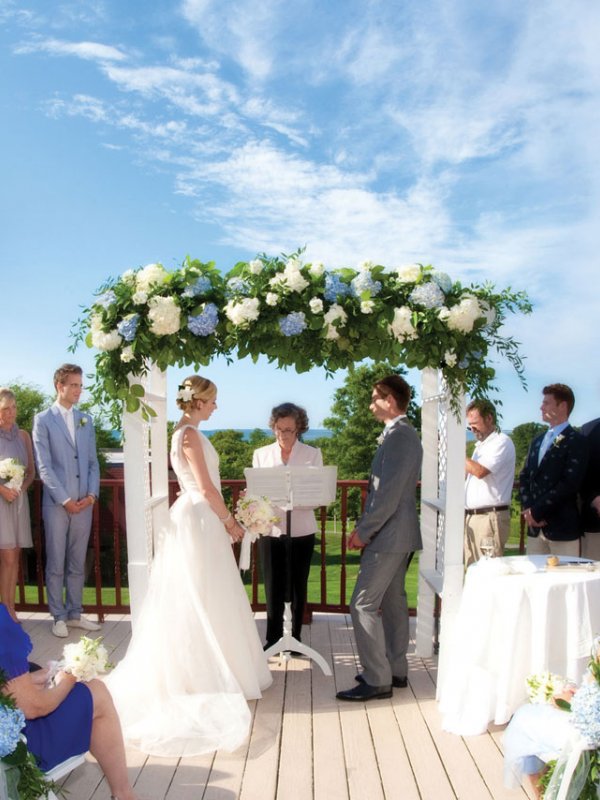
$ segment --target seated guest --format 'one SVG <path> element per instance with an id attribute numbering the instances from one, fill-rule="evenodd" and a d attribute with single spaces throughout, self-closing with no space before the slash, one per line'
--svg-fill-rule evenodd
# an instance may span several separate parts
<path id="1" fill-rule="evenodd" d="M 26 724 L 23 732 L 27 740 L 28 749 L 34 754 L 41 769 L 47 771 L 68 758 L 89 751 L 94 755 L 105 774 L 110 787 L 112 800 L 138 800 L 138 796 L 131 787 L 127 772 L 123 740 L 119 721 L 109 692 L 101 681 L 93 680 L 88 683 L 77 682 L 72 674 L 58 673 L 56 685 L 50 688 L 46 686 L 47 670 L 39 670 L 30 674 L 27 658 L 32 649 L 32 643 L 27 633 L 12 618 L 6 607 L 0 603 L 0 668 L 8 679 L 3 691 L 12 697 L 25 716 Z"/>

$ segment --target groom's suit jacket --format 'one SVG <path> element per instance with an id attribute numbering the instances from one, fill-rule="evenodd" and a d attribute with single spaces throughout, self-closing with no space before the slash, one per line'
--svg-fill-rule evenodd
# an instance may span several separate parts
<path id="1" fill-rule="evenodd" d="M 43 506 L 61 505 L 70 498 L 75 501 L 93 493 L 97 498 L 99 491 L 99 468 L 96 450 L 94 427 L 90 416 L 74 409 L 75 442 L 73 442 L 65 422 L 58 408 L 54 405 L 35 416 L 32 436 L 36 463 L 39 475 L 44 484 L 43 499 Z"/>
<path id="2" fill-rule="evenodd" d="M 390 427 L 376 452 L 371 467 L 368 492 L 364 510 L 356 526 L 360 540 L 367 545 L 372 552 L 413 552 L 422 548 L 422 542 L 416 504 L 416 488 L 422 461 L 422 446 L 418 435 L 405 417 Z"/>
<path id="3" fill-rule="evenodd" d="M 528 535 L 536 537 L 541 531 L 548 540 L 561 541 L 570 541 L 580 537 L 582 530 L 577 500 L 577 495 L 584 476 L 588 459 L 588 444 L 585 437 L 569 425 L 561 433 L 550 446 L 539 464 L 539 453 L 544 434 L 537 437 L 531 443 L 524 467 L 520 474 L 519 483 L 522 509 L 530 508 L 534 519 L 539 522 L 543 520 L 547 523 L 544 527 L 529 528 Z"/>

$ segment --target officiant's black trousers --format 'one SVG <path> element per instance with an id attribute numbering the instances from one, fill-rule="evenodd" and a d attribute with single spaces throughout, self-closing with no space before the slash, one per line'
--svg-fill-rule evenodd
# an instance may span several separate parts
<path id="1" fill-rule="evenodd" d="M 259 549 L 266 597 L 267 613 L 267 623 L 266 644 L 269 646 L 276 643 L 282 637 L 287 565 L 286 558 L 286 543 L 283 537 L 274 537 L 262 536 L 259 540 Z M 292 634 L 295 639 L 301 640 L 302 622 L 306 600 L 308 579 L 311 560 L 315 544 L 315 533 L 310 535 L 291 538 L 292 586 Z"/>

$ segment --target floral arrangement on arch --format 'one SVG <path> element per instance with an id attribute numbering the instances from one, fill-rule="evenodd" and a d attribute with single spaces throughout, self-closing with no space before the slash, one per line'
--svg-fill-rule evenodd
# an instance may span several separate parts
<path id="1" fill-rule="evenodd" d="M 258 358 L 262 354 L 280 367 L 293 367 L 300 373 L 320 365 L 330 373 L 369 358 L 417 368 L 442 368 L 454 408 L 462 390 L 481 397 L 490 391 L 495 372 L 487 360 L 492 349 L 509 359 L 523 381 L 523 366 L 516 341 L 502 334 L 502 325 L 508 312 L 530 313 L 532 307 L 524 292 L 497 291 L 492 284 L 464 286 L 431 266 L 414 265 L 391 268 L 365 261 L 354 268 L 328 269 L 321 262 L 303 263 L 301 250 L 289 256 L 271 257 L 263 254 L 248 262 L 239 262 L 224 276 L 212 262 L 204 263 L 187 258 L 180 269 L 168 271 L 159 263 L 126 272 L 103 285 L 74 328 L 74 349 L 81 340 L 97 349 L 94 400 L 106 403 L 122 401 L 128 410 L 151 415 L 153 410 L 145 403 L 143 386 L 129 381 L 129 376 L 143 376 L 152 360 L 161 370 L 173 365 L 206 365 L 216 355 Z"/>

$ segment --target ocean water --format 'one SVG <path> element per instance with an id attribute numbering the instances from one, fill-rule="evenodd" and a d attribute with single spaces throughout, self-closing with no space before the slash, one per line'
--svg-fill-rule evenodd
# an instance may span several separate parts
<path id="1" fill-rule="evenodd" d="M 303 441 L 307 442 L 313 439 L 324 437 L 330 438 L 332 434 L 328 429 L 322 429 L 316 428 L 314 429 L 309 429 L 302 437 Z M 243 433 L 243 439 L 247 440 L 254 429 L 233 429 Z M 214 434 L 224 429 L 216 429 L 210 430 L 202 429 L 202 432 L 209 438 Z M 261 428 L 260 430 L 267 436 L 273 437 L 272 431 L 269 429 Z"/>

